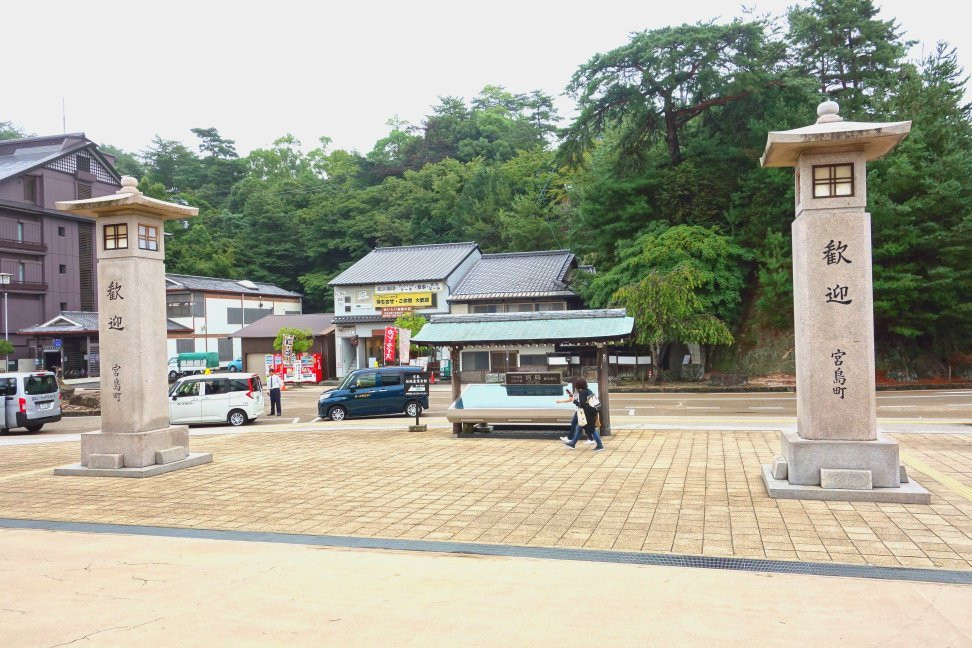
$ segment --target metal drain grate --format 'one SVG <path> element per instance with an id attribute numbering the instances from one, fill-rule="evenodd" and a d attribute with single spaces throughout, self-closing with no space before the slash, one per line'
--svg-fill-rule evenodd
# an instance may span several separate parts
<path id="1" fill-rule="evenodd" d="M 162 527 L 0 518 L 0 528 L 17 529 L 37 529 L 58 531 L 225 540 L 353 548 L 463 554 L 660 566 L 714 569 L 749 572 L 811 575 L 972 585 L 972 571 L 805 562 L 759 559 L 603 550 L 569 549 L 457 542 L 298 534 L 168 527 Z"/>

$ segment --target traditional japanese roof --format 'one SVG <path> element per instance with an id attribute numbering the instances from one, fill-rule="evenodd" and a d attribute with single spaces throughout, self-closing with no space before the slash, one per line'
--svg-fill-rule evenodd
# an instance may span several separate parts
<path id="1" fill-rule="evenodd" d="M 449 298 L 450 302 L 461 302 L 490 299 L 552 297 L 571 297 L 577 295 L 567 286 L 567 276 L 571 269 L 577 267 L 576 256 L 568 250 L 544 251 L 492 254 L 485 254 L 466 275 Z"/>
<path id="2" fill-rule="evenodd" d="M 330 313 L 313 313 L 311 314 L 287 315 L 268 315 L 230 335 L 230 337 L 247 338 L 275 338 L 281 328 L 286 327 L 311 330 L 314 335 L 322 335 L 332 331 L 334 314 Z"/>
<path id="3" fill-rule="evenodd" d="M 100 152 L 92 141 L 87 139 L 83 132 L 50 136 L 34 137 L 0 141 L 0 181 L 25 173 L 39 167 L 47 165 L 60 158 L 86 148 L 90 156 L 94 157 L 116 184 L 120 183 L 120 176 L 106 157 Z"/>
<path id="4" fill-rule="evenodd" d="M 238 295 L 242 294 L 273 297 L 302 297 L 299 293 L 288 291 L 273 284 L 246 280 L 238 280 L 166 273 L 166 291 L 196 291 L 232 293 Z"/>
<path id="5" fill-rule="evenodd" d="M 452 315 L 435 315 L 412 340 L 415 344 L 430 344 L 435 346 L 466 345 L 485 346 L 499 344 L 526 343 L 545 343 L 584 344 L 620 341 L 631 335 L 634 325 L 634 318 L 627 316 L 625 309 L 603 309 L 599 310 L 563 311 L 536 313 L 519 313 Z"/>
<path id="6" fill-rule="evenodd" d="M 375 249 L 329 282 L 333 286 L 384 284 L 388 283 L 444 280 L 464 261 L 479 249 L 477 244 L 472 242 L 380 248 Z"/>
<path id="7" fill-rule="evenodd" d="M 386 323 L 390 326 L 394 319 L 384 318 L 381 314 L 375 313 L 376 314 L 358 315 L 335 315 L 333 319 L 333 324 L 336 325 L 362 324 L 367 323 Z"/>
<path id="8" fill-rule="evenodd" d="M 773 131 L 768 134 L 766 146 L 760 161 L 763 167 L 795 167 L 800 155 L 807 152 L 822 153 L 855 150 L 863 151 L 867 160 L 878 159 L 886 154 L 910 132 L 911 121 L 895 122 L 861 122 L 845 121 L 838 115 L 839 107 L 835 101 L 825 101 L 817 107 L 817 122 L 805 127 L 784 131 Z"/>
<path id="9" fill-rule="evenodd" d="M 98 319 L 98 312 L 84 311 L 61 311 L 57 316 L 42 324 L 18 330 L 19 334 L 36 336 L 45 335 L 84 334 L 97 334 L 99 330 Z M 192 329 L 167 318 L 167 332 L 192 332 Z"/>

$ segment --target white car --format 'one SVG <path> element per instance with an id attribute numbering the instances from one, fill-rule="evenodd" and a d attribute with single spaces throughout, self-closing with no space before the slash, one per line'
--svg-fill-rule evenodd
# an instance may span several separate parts
<path id="1" fill-rule="evenodd" d="M 186 376 L 176 382 L 169 391 L 169 416 L 171 424 L 189 424 L 226 422 L 234 426 L 239 426 L 259 418 L 264 412 L 264 400 L 261 378 L 256 374 L 226 373 Z"/>

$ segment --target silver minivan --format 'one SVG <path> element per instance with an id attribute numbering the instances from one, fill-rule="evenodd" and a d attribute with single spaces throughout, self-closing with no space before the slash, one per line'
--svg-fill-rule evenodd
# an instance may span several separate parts
<path id="1" fill-rule="evenodd" d="M 47 423 L 61 421 L 60 392 L 55 375 L 47 370 L 36 372 L 22 372 L 0 373 L 0 391 L 4 398 L 4 420 L 0 430 L 0 434 L 15 428 L 25 428 L 30 432 L 37 432 Z"/>

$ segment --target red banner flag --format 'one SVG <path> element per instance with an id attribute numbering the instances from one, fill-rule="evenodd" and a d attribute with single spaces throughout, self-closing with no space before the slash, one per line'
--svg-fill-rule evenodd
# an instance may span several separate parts
<path id="1" fill-rule="evenodd" d="M 396 358 L 397 342 L 397 329 L 394 327 L 386 327 L 384 335 L 384 360 L 386 363 L 390 363 L 394 362 Z"/>

